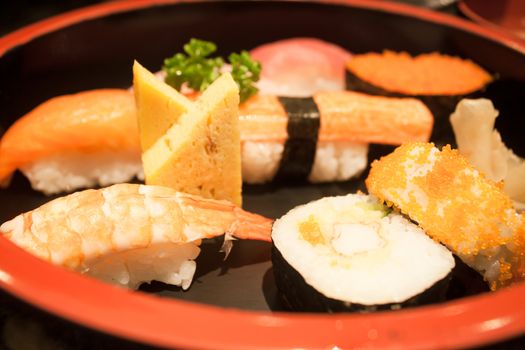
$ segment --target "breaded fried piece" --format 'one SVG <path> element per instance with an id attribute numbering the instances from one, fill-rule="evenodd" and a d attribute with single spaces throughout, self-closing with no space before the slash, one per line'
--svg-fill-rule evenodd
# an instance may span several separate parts
<path id="1" fill-rule="evenodd" d="M 366 182 L 368 191 L 390 205 L 394 205 L 416 222 L 433 238 L 445 245 L 465 262 L 483 275 L 493 290 L 525 276 L 524 266 L 525 242 L 525 220 L 514 208 L 511 200 L 502 190 L 502 184 L 497 184 L 485 178 L 483 174 L 473 168 L 459 152 L 446 145 L 440 152 L 432 143 L 409 143 L 398 147 L 393 153 L 374 162 Z"/>

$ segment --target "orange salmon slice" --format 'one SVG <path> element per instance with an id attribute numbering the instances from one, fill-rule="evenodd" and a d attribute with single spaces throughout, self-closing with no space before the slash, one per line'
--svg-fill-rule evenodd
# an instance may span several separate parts
<path id="1" fill-rule="evenodd" d="M 134 98 L 127 90 L 115 89 L 101 89 L 56 97 L 43 103 L 15 122 L 6 132 L 0 142 L 0 182 L 6 181 L 14 170 L 36 160 L 60 153 L 69 152 L 94 153 L 102 149 L 140 152 Z"/>

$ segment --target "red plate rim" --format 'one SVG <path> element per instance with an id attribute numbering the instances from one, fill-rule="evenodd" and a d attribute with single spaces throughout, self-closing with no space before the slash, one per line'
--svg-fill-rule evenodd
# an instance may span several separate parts
<path id="1" fill-rule="evenodd" d="M 56 315 L 103 332 L 156 346 L 209 349 L 214 348 L 246 349 L 323 348 L 364 347 L 443 348 L 475 346 L 515 336 L 525 332 L 525 283 L 519 284 L 494 293 L 490 293 L 437 305 L 393 312 L 382 312 L 364 315 L 347 314 L 327 315 L 259 312 L 217 307 L 163 298 L 129 291 L 108 285 L 52 265 L 30 255 L 4 238 L 0 236 L 0 287 L 27 302 Z M 0 38 L 0 57 L 9 50 L 47 33 L 87 20 L 112 14 L 160 5 L 192 1 L 162 0 L 136 0 L 104 3 L 69 12 L 33 24 Z M 457 18 L 402 4 L 379 1 L 355 0 L 317 0 L 321 3 L 346 5 L 408 16 L 464 30 L 505 45 L 525 55 L 525 44 L 512 36 L 497 32 Z"/>

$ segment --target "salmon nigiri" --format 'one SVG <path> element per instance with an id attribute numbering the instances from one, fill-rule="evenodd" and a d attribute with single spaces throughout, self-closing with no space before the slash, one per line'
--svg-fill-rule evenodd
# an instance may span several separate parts
<path id="1" fill-rule="evenodd" d="M 6 132 L 0 142 L 0 183 L 7 184 L 14 170 L 20 169 L 28 178 L 35 189 L 49 194 L 73 189 L 128 181 L 136 176 L 142 177 L 142 169 L 133 95 L 126 90 L 112 89 L 101 89 L 52 98 L 35 108 L 12 125 Z"/>

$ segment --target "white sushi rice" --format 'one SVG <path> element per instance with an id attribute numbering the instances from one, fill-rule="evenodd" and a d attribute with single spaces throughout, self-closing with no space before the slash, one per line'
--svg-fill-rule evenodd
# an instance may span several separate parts
<path id="1" fill-rule="evenodd" d="M 450 273 L 455 264 L 452 254 L 444 247 L 431 239 L 421 229 L 399 214 L 393 213 L 386 215 L 377 201 L 367 195 L 351 195 L 337 197 L 329 197 L 295 208 L 274 223 L 272 237 L 274 244 L 285 259 L 306 281 L 310 285 L 327 297 L 350 303 L 356 303 L 364 305 L 377 305 L 403 302 L 431 287 Z M 312 243 L 300 232 L 299 224 L 312 219 L 317 223 L 325 243 Z"/>
<path id="2" fill-rule="evenodd" d="M 185 290 L 190 287 L 196 268 L 196 262 L 194 261 L 200 253 L 200 249 L 197 244 L 201 241 L 180 244 L 174 243 L 167 243 L 153 244 L 145 248 L 127 250 L 113 254 L 109 254 L 90 262 L 86 262 L 86 267 L 83 273 L 91 276 L 103 281 L 132 289 L 136 289 L 143 283 L 148 283 L 154 280 L 181 287 Z"/>
<path id="3" fill-rule="evenodd" d="M 49 195 L 64 192 L 72 192 L 78 189 L 128 182 L 134 178 L 145 180 L 140 155 L 135 152 L 124 152 L 106 151 L 98 154 L 81 153 L 67 153 L 54 155 L 29 164 L 20 169 L 30 182 L 33 189 Z M 314 183 L 334 181 L 344 181 L 360 175 L 367 165 L 367 159 L 368 145 L 350 142 L 319 142 L 316 153 L 313 166 L 308 180 Z M 243 181 L 250 184 L 257 184 L 270 182 L 277 172 L 284 147 L 284 143 L 276 142 L 261 142 L 247 141 L 242 144 L 241 152 Z"/>
<path id="4" fill-rule="evenodd" d="M 84 188 L 89 188 L 97 186 L 106 186 L 117 183 L 127 182 L 136 177 L 142 181 L 144 178 L 140 154 L 133 152 L 126 152 L 106 151 L 106 152 L 94 154 L 85 154 L 69 153 L 59 154 L 42 159 L 21 168 L 22 173 L 28 178 L 33 189 L 43 192 L 48 195 L 63 192 L 71 192 L 77 189 Z"/>
<path id="5" fill-rule="evenodd" d="M 364 144 L 349 142 L 330 142 L 320 141 L 317 146 L 313 167 L 308 180 L 312 182 L 344 181 L 360 175 L 367 165 L 368 144 Z M 247 141 L 242 144 L 241 152 L 243 181 L 250 184 L 257 184 L 271 181 L 277 172 L 284 147 L 284 143 L 274 142 L 261 142 Z"/>

